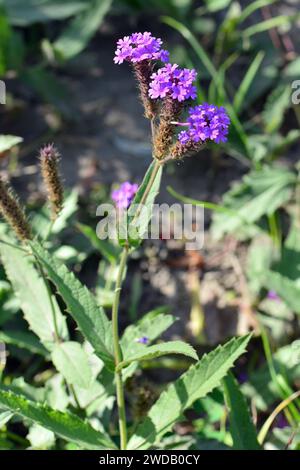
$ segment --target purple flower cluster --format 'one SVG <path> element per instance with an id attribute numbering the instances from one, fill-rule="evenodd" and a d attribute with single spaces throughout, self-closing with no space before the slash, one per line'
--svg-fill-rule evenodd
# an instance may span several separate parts
<path id="1" fill-rule="evenodd" d="M 193 69 L 181 68 L 176 64 L 170 64 L 168 51 L 162 49 L 162 39 L 153 37 L 148 31 L 143 33 L 134 33 L 121 39 L 117 43 L 117 49 L 115 55 L 114 62 L 120 64 L 125 61 L 132 62 L 140 91 L 141 98 L 145 111 L 145 116 L 154 123 L 155 131 L 153 135 L 153 146 L 155 158 L 161 160 L 168 156 L 175 159 L 179 159 L 189 152 L 197 150 L 204 142 L 213 141 L 217 143 L 226 142 L 230 120 L 225 108 L 206 103 L 190 108 L 187 122 L 177 122 L 184 107 L 184 102 L 190 99 L 194 100 L 197 96 L 195 81 L 198 73 Z M 179 133 L 175 142 L 174 124 L 187 127 Z M 157 71 L 150 60 L 159 60 L 165 63 Z M 163 100 L 160 104 L 157 99 Z M 119 204 L 125 205 L 124 201 Z"/>
<path id="2" fill-rule="evenodd" d="M 179 133 L 178 138 L 182 145 L 188 145 L 191 143 L 201 143 L 210 140 L 214 141 L 217 143 L 226 142 L 230 120 L 224 107 L 219 107 L 205 103 L 189 109 L 189 117 L 187 123 L 181 123 L 180 125 L 188 126 L 188 130 L 185 130 Z"/>
<path id="3" fill-rule="evenodd" d="M 164 98 L 168 95 L 173 99 L 181 102 L 190 98 L 195 100 L 196 96 L 196 88 L 193 84 L 196 78 L 197 74 L 194 69 L 182 69 L 176 64 L 168 64 L 161 68 L 156 72 L 152 74 L 149 89 L 149 96 L 153 99 Z"/>
<path id="4" fill-rule="evenodd" d="M 161 49 L 162 43 L 162 39 L 153 37 L 150 32 L 146 32 L 142 33 L 134 33 L 129 36 L 126 36 L 122 39 L 118 40 L 114 61 L 117 64 L 122 64 L 125 60 L 134 63 L 146 60 L 160 60 L 163 62 L 169 62 L 169 52 L 165 50 Z"/>
<path id="5" fill-rule="evenodd" d="M 119 188 L 113 191 L 112 192 L 111 196 L 116 205 L 119 209 L 127 209 L 130 205 L 138 189 L 138 185 L 137 184 L 133 184 L 129 182 L 125 182 L 121 184 Z"/>

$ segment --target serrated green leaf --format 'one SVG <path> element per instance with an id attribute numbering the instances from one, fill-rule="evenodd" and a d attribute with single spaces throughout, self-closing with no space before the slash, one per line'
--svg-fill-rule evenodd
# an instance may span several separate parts
<path id="1" fill-rule="evenodd" d="M 82 285 L 72 272 L 69 271 L 66 266 L 51 255 L 37 242 L 31 242 L 32 249 L 46 271 L 49 277 L 66 303 L 69 312 L 77 323 L 80 330 L 93 347 L 96 353 L 108 366 L 113 367 L 113 352 L 111 323 L 106 316 L 103 309 L 99 308 L 94 297 L 89 291 L 86 286 Z"/>
<path id="2" fill-rule="evenodd" d="M 233 441 L 233 447 L 237 450 L 259 450 L 260 446 L 257 439 L 257 434 L 247 407 L 246 401 L 236 381 L 230 372 L 223 380 L 223 383 L 225 391 L 225 398 L 228 410 L 229 410 L 229 416 L 230 430 Z"/>
<path id="3" fill-rule="evenodd" d="M 162 307 L 154 310 L 144 315 L 135 325 L 131 325 L 127 327 L 122 337 L 120 342 L 124 360 L 142 350 L 141 348 L 145 349 L 148 347 L 137 342 L 138 338 L 147 337 L 150 343 L 156 339 L 177 320 L 174 316 L 161 312 L 169 309 Z"/>
<path id="4" fill-rule="evenodd" d="M 88 356 L 79 343 L 72 341 L 66 342 L 56 344 L 52 352 L 52 360 L 56 368 L 65 378 L 68 383 L 84 388 L 89 388 L 92 381 L 92 372 L 88 360 Z"/>
<path id="5" fill-rule="evenodd" d="M 88 449 L 102 450 L 115 449 L 115 445 L 110 441 L 108 437 L 99 432 L 94 429 L 90 425 L 71 413 L 64 413 L 53 409 L 48 406 L 36 403 L 12 392 L 0 389 L 0 404 L 1 408 L 8 410 L 45 428 L 64 439 L 76 443 L 82 447 Z"/>
<path id="6" fill-rule="evenodd" d="M 8 245 L 0 244 L 0 252 L 7 276 L 13 286 L 15 293 L 19 299 L 21 308 L 28 323 L 31 329 L 40 339 L 47 349 L 51 349 L 54 343 L 55 331 L 52 306 L 55 311 L 58 332 L 61 338 L 67 339 L 68 335 L 65 318 L 61 313 L 58 305 L 54 296 L 52 296 L 52 305 L 51 304 L 46 286 L 44 281 L 37 271 L 33 264 L 31 257 L 19 249 Z"/>
<path id="7" fill-rule="evenodd" d="M 10 387 L 5 387 L 5 390 L 10 391 L 18 395 L 21 395 L 26 398 L 33 401 L 38 402 L 44 402 L 45 400 L 45 388 L 43 387 L 38 387 L 31 385 L 26 382 L 22 376 L 21 376 L 17 378 L 14 378 L 9 386 Z"/>
<path id="8" fill-rule="evenodd" d="M 170 430 L 175 423 L 181 416 L 184 411 L 192 405 L 194 401 L 205 396 L 217 386 L 232 366 L 235 360 L 243 353 L 250 339 L 250 335 L 242 337 L 233 339 L 223 346 L 220 346 L 210 353 L 203 356 L 199 362 L 193 366 L 176 381 L 171 385 L 167 389 L 160 397 L 150 410 L 146 419 L 138 426 L 136 431 L 129 441 L 127 448 L 131 450 L 149 449 L 155 442 L 160 440 L 163 435 Z"/>
<path id="9" fill-rule="evenodd" d="M 193 347 L 188 344 L 181 341 L 169 341 L 171 342 L 162 343 L 150 346 L 145 349 L 141 348 L 143 350 L 137 352 L 131 356 L 127 357 L 126 360 L 121 362 L 119 366 L 120 369 L 123 368 L 133 362 L 138 361 L 143 361 L 152 359 L 171 354 L 180 354 L 185 355 L 194 359 L 198 360 L 197 354 Z"/>
<path id="10" fill-rule="evenodd" d="M 11 344 L 20 348 L 28 350 L 34 354 L 38 354 L 43 356 L 47 356 L 48 352 L 46 348 L 44 348 L 40 342 L 37 337 L 30 333 L 25 331 L 11 330 L 6 330 L 4 331 L 0 331 L 0 340 L 7 344 Z"/>

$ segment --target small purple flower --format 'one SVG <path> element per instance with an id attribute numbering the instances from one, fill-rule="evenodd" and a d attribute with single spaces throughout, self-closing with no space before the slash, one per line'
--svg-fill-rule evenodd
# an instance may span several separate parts
<path id="1" fill-rule="evenodd" d="M 138 189 L 138 185 L 137 184 L 133 184 L 129 182 L 125 182 L 121 184 L 119 188 L 113 191 L 112 192 L 111 196 L 117 207 L 121 209 L 127 209 L 131 203 Z"/>
<path id="2" fill-rule="evenodd" d="M 248 381 L 249 378 L 247 372 L 241 372 L 237 377 L 239 384 L 243 384 Z"/>
<path id="3" fill-rule="evenodd" d="M 194 69 L 182 69 L 176 64 L 168 64 L 161 68 L 156 72 L 152 74 L 149 90 L 149 95 L 152 99 L 163 98 L 170 95 L 175 100 L 181 102 L 190 98 L 193 99 L 196 97 L 196 88 L 193 84 L 196 78 L 197 74 Z"/>
<path id="4" fill-rule="evenodd" d="M 169 55 L 168 51 L 161 49 L 162 43 L 162 39 L 153 37 L 150 32 L 145 32 L 143 33 L 134 33 L 130 36 L 126 36 L 122 39 L 118 40 L 114 61 L 117 64 L 121 64 L 125 61 L 134 63 L 146 60 L 160 60 L 163 62 L 169 62 Z"/>
<path id="5" fill-rule="evenodd" d="M 282 429 L 289 426 L 289 424 L 284 414 L 280 413 L 277 417 L 275 423 L 275 427 Z"/>
<path id="6" fill-rule="evenodd" d="M 137 343 L 144 344 L 148 344 L 149 342 L 149 338 L 146 336 L 142 336 L 141 338 L 137 338 L 136 341 Z"/>
<path id="7" fill-rule="evenodd" d="M 205 103 L 189 109 L 189 117 L 187 123 L 178 123 L 178 125 L 188 126 L 188 130 L 183 131 L 179 133 L 178 138 L 182 145 L 187 145 L 190 143 L 201 143 L 205 141 L 211 140 L 218 143 L 227 141 L 228 128 L 230 124 L 230 119 L 224 107 L 219 107 Z"/>
<path id="8" fill-rule="evenodd" d="M 278 295 L 274 290 L 270 290 L 269 292 L 268 290 L 267 298 L 270 300 L 276 301 L 280 301 L 280 297 Z"/>

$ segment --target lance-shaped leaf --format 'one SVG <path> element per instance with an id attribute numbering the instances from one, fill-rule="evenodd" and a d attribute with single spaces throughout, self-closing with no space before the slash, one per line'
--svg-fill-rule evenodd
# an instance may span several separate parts
<path id="1" fill-rule="evenodd" d="M 48 291 L 45 282 L 33 264 L 33 259 L 17 247 L 10 246 L 5 244 L 0 244 L 0 250 L 1 256 L 7 276 L 13 287 L 16 295 L 19 299 L 21 308 L 28 323 L 30 328 L 40 339 L 47 349 L 52 349 L 54 343 L 55 333 L 53 308 L 55 313 L 59 336 L 64 339 L 68 338 L 68 334 L 64 317 L 61 313 L 58 305 L 54 296 L 52 296 L 52 304 L 49 298 Z"/>
<path id="2" fill-rule="evenodd" d="M 130 356 L 147 348 L 150 343 L 156 339 L 178 319 L 170 314 L 162 313 L 168 311 L 168 307 L 160 307 L 146 314 L 135 324 L 127 327 L 120 341 L 124 361 Z M 135 371 L 138 366 L 138 362 L 132 362 L 127 368 L 123 369 L 122 373 L 124 381 L 134 374 Z M 146 338 L 147 344 L 138 341 L 142 338 Z"/>
<path id="3" fill-rule="evenodd" d="M 31 245 L 33 251 L 41 263 L 51 281 L 52 281 L 65 302 L 69 312 L 77 323 L 80 330 L 93 347 L 96 353 L 109 367 L 113 368 L 113 355 L 111 323 L 106 316 L 103 310 L 97 304 L 95 298 L 87 288 L 68 270 L 66 266 L 49 253 L 37 242 L 32 242 Z"/>
<path id="4" fill-rule="evenodd" d="M 56 368 L 64 377 L 69 384 L 73 384 L 86 389 L 90 387 L 92 380 L 92 371 L 89 363 L 87 354 L 79 343 L 72 341 L 65 342 L 56 344 L 52 352 L 52 360 Z"/>
<path id="5" fill-rule="evenodd" d="M 167 307 L 160 307 L 146 314 L 135 324 L 127 327 L 121 339 L 121 346 L 124 360 L 145 348 L 147 348 L 147 346 L 138 342 L 139 338 L 146 337 L 149 343 L 155 340 L 177 320 L 174 316 L 161 312 L 168 311 Z"/>
<path id="6" fill-rule="evenodd" d="M 58 411 L 48 406 L 36 403 L 10 391 L 0 389 L 0 408 L 4 409 L 40 425 L 66 440 L 73 442 L 86 449 L 102 450 L 106 449 L 115 449 L 115 445 L 110 440 L 107 436 L 97 431 L 88 424 L 75 415 L 70 413 Z"/>
<path id="7" fill-rule="evenodd" d="M 187 343 L 180 341 L 172 341 L 158 344 L 151 346 L 136 352 L 130 356 L 120 363 L 119 370 L 133 362 L 138 361 L 143 361 L 152 359 L 160 357 L 164 355 L 176 354 L 180 354 L 185 355 L 194 359 L 198 360 L 197 354 L 193 347 Z"/>
<path id="8" fill-rule="evenodd" d="M 128 444 L 128 449 L 135 450 L 147 449 L 155 444 L 165 433 L 169 431 L 176 422 L 181 417 L 183 412 L 192 405 L 194 401 L 205 396 L 215 388 L 233 365 L 234 361 L 244 352 L 250 338 L 250 335 L 233 339 L 223 346 L 220 346 L 210 353 L 203 356 L 201 360 L 193 366 L 176 381 L 167 388 L 165 392 L 161 394 L 159 398 L 150 410 L 147 417 L 137 428 L 135 433 L 131 438 Z"/>
<path id="9" fill-rule="evenodd" d="M 230 430 L 233 441 L 233 447 L 237 450 L 259 450 L 260 446 L 257 439 L 256 431 L 247 407 L 246 401 L 237 383 L 232 374 L 229 373 L 224 379 L 223 382 L 225 393 L 226 404 L 229 410 L 229 418 Z"/>
<path id="10" fill-rule="evenodd" d="M 7 344 L 10 344 L 29 351 L 34 354 L 38 354 L 43 356 L 47 356 L 48 352 L 46 348 L 42 345 L 36 336 L 31 333 L 26 331 L 10 330 L 6 330 L 4 331 L 0 331 L 0 342 L 2 341 Z"/>

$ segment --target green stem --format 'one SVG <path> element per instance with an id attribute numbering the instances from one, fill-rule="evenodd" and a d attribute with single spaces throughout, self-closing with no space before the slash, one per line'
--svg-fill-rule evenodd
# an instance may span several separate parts
<path id="1" fill-rule="evenodd" d="M 80 404 L 76 393 L 75 390 L 74 386 L 71 384 L 69 384 L 69 388 L 71 393 L 72 394 L 76 405 L 78 409 L 81 409 L 82 408 Z"/>
<path id="2" fill-rule="evenodd" d="M 56 342 L 60 342 L 60 338 L 58 326 L 57 322 L 57 318 L 52 295 L 49 283 L 45 275 L 42 267 L 37 257 L 35 256 L 36 261 L 38 269 L 43 280 L 47 291 L 51 309 L 53 321 L 54 329 L 54 338 Z"/>
<path id="3" fill-rule="evenodd" d="M 0 244 L 1 243 L 3 244 L 19 250 L 23 252 L 28 255 L 30 253 L 25 249 L 16 244 L 10 243 L 6 241 L 2 240 L 0 240 Z"/>
<path id="4" fill-rule="evenodd" d="M 115 364 L 115 378 L 119 419 L 120 445 L 121 450 L 125 450 L 127 445 L 127 434 L 126 415 L 122 374 L 122 370 L 118 368 L 119 365 L 122 361 L 122 354 L 119 341 L 118 316 L 121 288 L 128 256 L 129 246 L 125 245 L 122 252 L 120 260 L 120 264 L 115 287 L 115 292 L 112 310 L 112 320 L 113 340 Z M 132 224 L 135 223 L 139 216 L 143 206 L 147 199 L 160 167 L 162 163 L 156 161 L 151 175 L 147 185 L 139 203 L 137 210 L 133 218 Z M 152 133 L 154 132 L 154 128 L 152 125 Z"/>
<path id="5" fill-rule="evenodd" d="M 122 360 L 122 355 L 119 340 L 118 314 L 119 308 L 120 296 L 123 278 L 126 266 L 128 255 L 128 246 L 126 245 L 121 253 L 120 264 L 115 287 L 115 294 L 112 309 L 112 321 L 113 339 L 115 363 L 115 377 L 117 397 L 117 402 L 119 417 L 120 444 L 121 450 L 126 449 L 127 443 L 127 436 L 126 415 L 122 374 L 121 370 L 117 370 L 118 366 Z"/>
<path id="6" fill-rule="evenodd" d="M 143 206 L 147 199 L 158 172 L 162 164 L 162 162 L 156 161 L 151 175 L 146 188 L 142 196 L 137 209 L 135 213 L 132 222 L 133 226 L 134 224 L 138 218 L 142 210 Z"/>
<path id="7" fill-rule="evenodd" d="M 22 437 L 11 431 L 5 431 L 7 438 L 17 443 L 26 448 L 30 443 L 28 440 Z"/>
<path id="8" fill-rule="evenodd" d="M 53 226 L 55 222 L 55 220 L 51 220 L 47 229 L 47 231 L 45 237 L 43 241 L 45 243 L 47 241 L 51 234 Z"/>

